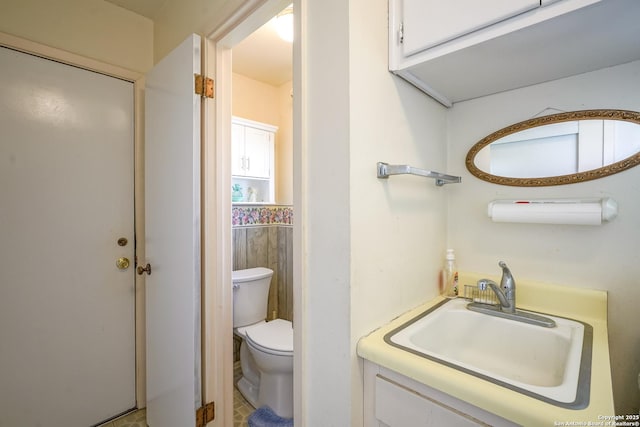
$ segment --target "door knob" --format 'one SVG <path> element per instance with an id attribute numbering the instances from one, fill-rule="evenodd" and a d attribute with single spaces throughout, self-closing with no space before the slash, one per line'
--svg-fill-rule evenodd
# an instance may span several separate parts
<path id="1" fill-rule="evenodd" d="M 139 266 L 137 268 L 137 272 L 139 275 L 143 275 L 146 271 L 147 275 L 150 275 L 151 273 L 151 265 L 147 263 L 145 267 Z"/>
<path id="2" fill-rule="evenodd" d="M 125 270 L 129 268 L 130 263 L 129 259 L 125 257 L 121 257 L 117 259 L 116 264 L 117 268 L 121 270 Z"/>

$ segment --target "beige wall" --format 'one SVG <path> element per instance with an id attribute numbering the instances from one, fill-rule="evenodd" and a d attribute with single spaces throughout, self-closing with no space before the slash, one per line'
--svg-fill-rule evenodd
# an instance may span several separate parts
<path id="1" fill-rule="evenodd" d="M 289 205 L 293 203 L 292 187 L 293 161 L 292 120 L 291 81 L 278 87 L 261 82 L 236 73 L 233 77 L 233 86 L 232 107 L 234 116 L 278 126 L 275 141 L 275 194 L 276 204 L 285 204 Z"/>
<path id="2" fill-rule="evenodd" d="M 449 172 L 463 176 L 463 184 L 450 190 L 448 242 L 457 251 L 458 265 L 461 270 L 499 275 L 498 260 L 506 261 L 516 277 L 570 286 L 607 290 L 609 299 L 609 334 L 616 414 L 637 414 L 640 401 L 637 378 L 640 367 L 640 324 L 635 316 L 640 295 L 640 252 L 637 247 L 640 236 L 640 168 L 634 168 L 610 177 L 578 184 L 536 188 L 519 188 L 489 184 L 474 177 L 467 172 L 464 163 L 467 150 L 481 138 L 509 124 L 531 118 L 548 107 L 566 111 L 585 109 L 613 108 L 640 111 L 640 61 L 628 64 L 456 104 L 449 114 Z M 584 226 L 494 223 L 487 217 L 487 202 L 501 198 L 536 198 L 611 197 L 619 203 L 619 216 L 613 222 L 599 226 Z"/>
<path id="3" fill-rule="evenodd" d="M 342 0 L 315 1 L 301 0 L 297 3 L 305 10 L 302 21 L 301 103 L 301 164 L 296 169 L 294 179 L 300 183 L 300 200 L 295 200 L 296 217 L 300 219 L 298 229 L 302 246 L 297 254 L 301 265 L 300 285 L 293 290 L 301 289 L 301 295 L 296 298 L 294 322 L 302 334 L 298 357 L 303 412 L 296 422 L 302 426 L 358 426 L 351 423 L 352 407 L 352 394 L 357 388 L 352 379 L 354 360 L 352 346 L 351 315 L 351 228 L 350 195 L 351 191 L 350 168 L 349 25 L 349 3 Z"/>
<path id="4" fill-rule="evenodd" d="M 302 313 L 306 327 L 304 365 L 306 425 L 362 425 L 362 369 L 356 353 L 356 345 L 359 338 L 403 312 L 437 295 L 437 277 L 443 255 L 446 229 L 446 195 L 452 187 L 436 187 L 433 180 L 404 176 L 392 177 L 388 181 L 376 179 L 376 162 L 403 163 L 440 171 L 446 170 L 446 110 L 387 71 L 387 0 L 359 1 L 328 0 L 323 2 L 304 1 L 307 36 L 302 41 L 308 49 L 303 53 L 304 123 L 306 159 L 301 166 L 308 174 L 303 190 L 305 216 L 305 280 Z"/>
<path id="5" fill-rule="evenodd" d="M 0 2 L 0 31 L 43 44 L 124 68 L 143 73 L 149 70 L 153 64 L 153 24 L 151 20 L 101 0 L 22 0 Z"/>
<path id="6" fill-rule="evenodd" d="M 257 81 L 240 74 L 233 73 L 233 84 L 232 111 L 233 115 L 255 121 L 280 126 L 280 115 L 278 99 L 278 88 L 262 82 Z"/>
<path id="7" fill-rule="evenodd" d="M 281 125 L 278 133 L 275 164 L 277 181 L 275 190 L 277 203 L 284 204 L 290 205 L 293 204 L 293 152 L 294 148 L 293 133 L 293 125 L 292 82 L 287 82 L 278 87 L 278 99 Z"/>

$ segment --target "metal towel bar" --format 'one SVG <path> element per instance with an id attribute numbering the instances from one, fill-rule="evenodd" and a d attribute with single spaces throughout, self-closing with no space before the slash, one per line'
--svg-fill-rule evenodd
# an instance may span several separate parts
<path id="1" fill-rule="evenodd" d="M 449 175 L 437 172 L 430 171 L 412 167 L 408 165 L 391 165 L 381 162 L 377 162 L 377 177 L 381 179 L 386 179 L 391 175 L 408 174 L 432 178 L 436 179 L 435 186 L 443 186 L 444 184 L 455 183 L 461 183 L 461 177 Z"/>

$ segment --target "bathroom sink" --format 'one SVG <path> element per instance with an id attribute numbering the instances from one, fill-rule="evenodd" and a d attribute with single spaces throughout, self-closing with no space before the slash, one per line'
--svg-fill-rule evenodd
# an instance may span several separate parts
<path id="1" fill-rule="evenodd" d="M 445 301 L 387 334 L 384 339 L 388 344 L 513 390 L 561 407 L 577 409 L 587 407 L 589 400 L 591 361 L 592 327 L 585 323 L 560 317 L 545 315 L 557 322 L 555 327 L 547 328 L 467 310 L 468 300 L 458 298 Z"/>

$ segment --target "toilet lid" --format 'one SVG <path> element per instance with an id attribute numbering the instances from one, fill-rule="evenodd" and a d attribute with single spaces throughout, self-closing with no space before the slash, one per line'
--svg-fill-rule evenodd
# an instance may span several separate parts
<path id="1" fill-rule="evenodd" d="M 247 339 L 261 347 L 281 352 L 293 352 L 293 331 L 291 322 L 281 319 L 277 319 L 250 327 L 245 330 Z"/>

